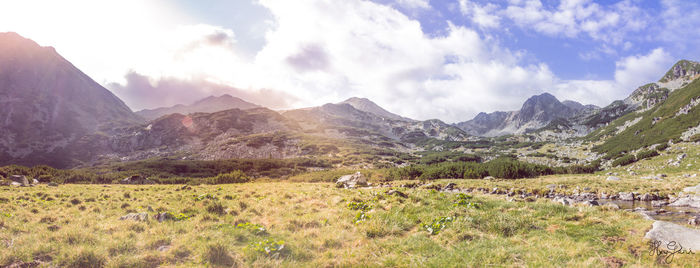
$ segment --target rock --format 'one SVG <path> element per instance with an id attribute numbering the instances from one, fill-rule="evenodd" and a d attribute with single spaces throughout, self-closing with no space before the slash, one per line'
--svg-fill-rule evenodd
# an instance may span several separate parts
<path id="1" fill-rule="evenodd" d="M 557 187 L 557 185 L 555 184 L 548 184 L 550 185 L 546 185 L 546 189 L 547 188 L 551 191 L 555 190 Z"/>
<path id="2" fill-rule="evenodd" d="M 683 192 L 692 193 L 700 193 L 700 184 L 698 184 L 698 185 L 690 187 L 687 187 L 683 189 Z"/>
<path id="3" fill-rule="evenodd" d="M 358 187 L 364 187 L 368 186 L 368 184 L 366 178 L 359 172 L 354 173 L 356 174 L 342 176 L 338 179 L 336 183 L 336 187 L 341 188 L 352 189 Z"/>
<path id="4" fill-rule="evenodd" d="M 583 204 L 589 206 L 599 206 L 599 203 L 595 200 L 586 200 L 588 201 L 584 201 Z"/>
<path id="5" fill-rule="evenodd" d="M 448 183 L 444 188 L 443 186 L 442 191 L 453 190 L 457 185 L 454 183 Z"/>
<path id="6" fill-rule="evenodd" d="M 602 199 L 608 199 L 611 197 L 605 192 L 603 192 L 599 194 L 599 198 Z"/>
<path id="7" fill-rule="evenodd" d="M 32 182 L 32 184 L 36 184 L 35 185 L 40 183 L 37 179 L 33 179 Z"/>
<path id="8" fill-rule="evenodd" d="M 700 226 L 700 216 L 694 216 L 696 217 L 692 217 L 688 220 L 688 224 L 694 226 Z"/>
<path id="9" fill-rule="evenodd" d="M 126 215 L 119 218 L 120 220 L 124 220 L 143 221 L 148 221 L 148 214 L 146 213 L 130 213 Z"/>
<path id="10" fill-rule="evenodd" d="M 553 199 L 554 202 L 560 203 L 563 205 L 567 206 L 571 205 L 575 203 L 575 200 L 567 197 L 561 196 L 560 196 Z"/>
<path id="11" fill-rule="evenodd" d="M 408 196 L 408 195 L 400 191 L 396 190 L 392 190 L 394 189 L 387 191 L 386 195 L 394 195 L 399 196 L 403 198 L 407 198 Z"/>
<path id="12" fill-rule="evenodd" d="M 608 176 L 610 177 L 607 177 L 606 181 L 620 181 L 621 179 L 617 177 L 613 176 Z"/>
<path id="13" fill-rule="evenodd" d="M 627 201 L 634 201 L 635 198 L 634 193 L 620 192 L 618 193 L 618 197 L 620 200 Z"/>
<path id="14" fill-rule="evenodd" d="M 673 242 L 677 245 L 682 246 L 684 250 L 690 250 L 694 252 L 700 250 L 700 230 L 693 229 L 669 222 L 655 221 L 653 224 L 652 229 L 646 233 L 645 238 L 653 241 L 657 241 L 661 243 L 658 249 L 665 249 L 669 243 Z"/>
<path id="15" fill-rule="evenodd" d="M 611 209 L 619 210 L 620 208 L 620 206 L 614 203 L 607 203 L 603 206 Z"/>
<path id="16" fill-rule="evenodd" d="M 651 203 L 653 207 L 662 207 L 668 205 L 668 202 L 664 200 L 659 200 L 655 201 L 652 201 Z"/>
<path id="17" fill-rule="evenodd" d="M 676 200 L 670 204 L 668 205 L 671 206 L 686 206 L 696 208 L 700 208 L 700 197 L 696 196 L 687 196 L 685 197 L 681 197 Z"/>
<path id="18" fill-rule="evenodd" d="M 165 212 L 157 214 L 154 217 L 158 222 L 162 222 L 168 220 L 172 220 L 174 219 L 172 215 L 172 214 Z"/>
<path id="19" fill-rule="evenodd" d="M 49 182 L 47 185 L 47 186 L 52 187 L 58 187 L 58 184 L 54 182 Z"/>
<path id="20" fill-rule="evenodd" d="M 10 180 L 19 184 L 19 186 L 29 186 L 29 182 L 25 175 L 13 175 L 9 177 Z M 12 185 L 16 185 L 18 184 L 14 184 Z"/>
<path id="21" fill-rule="evenodd" d="M 678 155 L 676 158 L 677 161 L 682 161 L 686 156 L 687 158 L 687 154 L 685 153 L 681 153 L 683 154 Z"/>
<path id="22" fill-rule="evenodd" d="M 657 174 L 657 177 L 664 178 L 668 176 L 665 174 Z"/>
<path id="23" fill-rule="evenodd" d="M 651 201 L 655 199 L 654 196 L 648 193 L 646 193 L 642 195 L 639 197 L 640 202 L 641 201 Z"/>
<path id="24" fill-rule="evenodd" d="M 120 181 L 121 184 L 130 184 L 134 185 L 151 184 L 155 184 L 155 182 L 144 177 L 139 175 L 133 175 L 135 176 L 128 177 Z"/>
<path id="25" fill-rule="evenodd" d="M 496 179 L 492 176 L 488 176 L 486 177 L 482 178 L 485 180 L 491 180 Z"/>
<path id="26" fill-rule="evenodd" d="M 166 245 L 162 245 L 164 246 L 159 246 L 157 249 L 157 251 L 162 252 L 168 251 L 171 247 L 172 246 Z"/>

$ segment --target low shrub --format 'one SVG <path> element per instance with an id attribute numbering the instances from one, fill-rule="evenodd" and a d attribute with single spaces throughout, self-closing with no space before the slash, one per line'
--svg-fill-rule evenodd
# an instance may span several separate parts
<path id="1" fill-rule="evenodd" d="M 625 155 L 613 161 L 612 164 L 613 167 L 618 166 L 625 166 L 633 163 L 637 161 L 637 160 L 634 155 Z"/>

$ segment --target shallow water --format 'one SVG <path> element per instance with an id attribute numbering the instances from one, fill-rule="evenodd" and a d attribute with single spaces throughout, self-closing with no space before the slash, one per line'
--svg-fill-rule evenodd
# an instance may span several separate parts
<path id="1" fill-rule="evenodd" d="M 679 224 L 686 224 L 691 217 L 700 216 L 700 208 L 668 206 L 653 207 L 651 201 L 634 201 L 612 200 L 598 200 L 601 206 L 610 203 L 618 204 L 622 210 L 633 210 L 637 208 L 643 208 L 652 213 L 646 213 L 651 217 L 656 220 L 678 223 Z"/>

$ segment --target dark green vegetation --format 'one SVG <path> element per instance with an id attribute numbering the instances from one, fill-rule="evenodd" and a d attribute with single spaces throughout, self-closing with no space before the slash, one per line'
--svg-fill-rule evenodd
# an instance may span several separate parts
<path id="1" fill-rule="evenodd" d="M 304 159 L 236 159 L 208 161 L 155 159 L 144 161 L 122 163 L 114 165 L 69 170 L 57 169 L 46 166 L 24 167 L 15 165 L 0 167 L 0 176 L 8 177 L 10 175 L 25 175 L 31 178 L 35 178 L 41 182 L 74 183 L 113 183 L 132 175 L 140 174 L 158 183 L 169 184 L 180 184 L 192 182 L 197 183 L 228 183 L 249 181 L 248 177 L 263 177 L 280 178 L 307 172 L 309 168 L 330 168 L 331 164 L 324 160 Z"/>
<path id="2" fill-rule="evenodd" d="M 471 162 L 450 162 L 428 165 L 414 165 L 406 167 L 389 169 L 386 174 L 386 179 L 390 180 L 409 179 L 420 179 L 424 180 L 445 179 L 480 179 L 489 176 L 506 179 L 527 178 L 546 175 L 558 174 L 592 173 L 598 170 L 599 161 L 586 166 L 576 165 L 565 167 L 551 167 L 544 165 L 534 164 L 518 161 L 508 157 L 503 157 L 485 163 Z"/>

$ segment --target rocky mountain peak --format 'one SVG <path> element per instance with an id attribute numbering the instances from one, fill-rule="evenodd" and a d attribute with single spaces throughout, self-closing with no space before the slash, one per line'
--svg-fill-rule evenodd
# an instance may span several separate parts
<path id="1" fill-rule="evenodd" d="M 338 104 L 347 104 L 351 105 L 355 109 L 373 114 L 383 118 L 393 120 L 410 121 L 414 121 L 414 120 L 397 115 L 386 110 L 370 100 L 365 98 L 352 97 Z"/>
<path id="2" fill-rule="evenodd" d="M 693 78 L 700 75 L 700 63 L 693 61 L 685 60 L 681 60 L 674 64 L 673 67 L 658 81 L 663 83 L 675 80 L 681 78 Z"/>
<path id="3" fill-rule="evenodd" d="M 33 164 L 48 163 L 29 157 L 34 154 L 45 155 L 57 152 L 62 152 L 60 156 L 54 156 L 52 161 L 63 161 L 59 158 L 70 158 L 64 154 L 71 154 L 68 148 L 82 137 L 99 131 L 103 133 L 109 132 L 115 128 L 136 123 L 142 121 L 120 99 L 86 75 L 61 56 L 52 47 L 41 47 L 35 42 L 14 33 L 0 33 L 0 66 L 10 68 L 0 68 L 0 124 L 0 163 L 5 159 L 15 159 L 17 163 Z M 55 163 L 58 167 L 63 164 Z"/>

